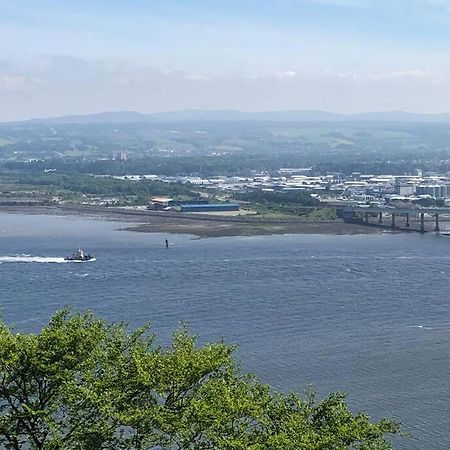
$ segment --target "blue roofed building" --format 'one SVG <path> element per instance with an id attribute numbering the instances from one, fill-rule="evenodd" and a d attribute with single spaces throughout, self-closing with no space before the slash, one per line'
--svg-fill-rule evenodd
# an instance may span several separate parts
<path id="1" fill-rule="evenodd" d="M 241 207 L 237 204 L 233 203 L 219 203 L 215 204 L 181 204 L 181 212 L 220 212 L 239 211 Z"/>

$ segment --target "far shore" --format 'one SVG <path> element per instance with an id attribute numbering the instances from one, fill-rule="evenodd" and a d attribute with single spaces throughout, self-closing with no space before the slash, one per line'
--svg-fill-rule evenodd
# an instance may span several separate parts
<path id="1" fill-rule="evenodd" d="M 58 206 L 0 206 L 0 213 L 64 215 L 73 215 L 113 221 L 126 222 L 127 226 L 123 230 L 138 232 L 157 233 L 186 234 L 203 237 L 245 236 L 287 234 L 317 234 L 340 235 L 371 234 L 378 234 L 383 232 L 383 228 L 366 226 L 355 223 L 348 223 L 338 220 L 334 221 L 310 222 L 302 221 L 294 218 L 286 220 L 271 220 L 258 217 L 239 216 L 235 217 L 211 216 L 175 213 L 154 211 L 146 211 L 105 207 L 96 207 L 76 205 Z"/>

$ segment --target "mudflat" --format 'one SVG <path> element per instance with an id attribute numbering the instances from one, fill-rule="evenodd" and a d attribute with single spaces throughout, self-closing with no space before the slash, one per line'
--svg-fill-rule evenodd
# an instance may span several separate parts
<path id="1" fill-rule="evenodd" d="M 127 223 L 125 230 L 138 232 L 157 233 L 186 234 L 202 237 L 244 236 L 261 235 L 288 234 L 330 234 L 343 235 L 380 233 L 382 229 L 375 227 L 370 227 L 354 223 L 346 223 L 341 220 L 309 222 L 294 219 L 284 220 L 271 220 L 258 217 L 237 216 L 237 217 L 209 216 L 168 212 L 148 211 L 129 209 L 75 205 L 66 205 L 62 206 L 0 206 L 0 212 L 11 213 L 66 215 L 90 216 L 99 219 L 118 221 Z"/>

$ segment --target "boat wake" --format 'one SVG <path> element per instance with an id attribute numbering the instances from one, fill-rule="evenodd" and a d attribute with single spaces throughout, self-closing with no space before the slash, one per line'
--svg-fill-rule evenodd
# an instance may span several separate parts
<path id="1" fill-rule="evenodd" d="M 66 258 L 60 257 L 46 257 L 42 256 L 20 255 L 14 256 L 0 256 L 0 264 L 7 263 L 51 263 L 55 264 L 68 263 L 74 263 L 95 261 L 95 257 L 88 261 L 68 261 L 64 259 Z"/>

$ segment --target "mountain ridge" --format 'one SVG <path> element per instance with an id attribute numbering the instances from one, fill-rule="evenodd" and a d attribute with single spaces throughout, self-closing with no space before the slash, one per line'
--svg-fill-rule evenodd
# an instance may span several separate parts
<path id="1" fill-rule="evenodd" d="M 349 114 L 336 113 L 319 110 L 288 110 L 253 112 L 246 112 L 235 110 L 212 110 L 190 109 L 185 110 L 150 113 L 141 113 L 134 111 L 111 111 L 82 115 L 73 115 L 9 122 L 3 122 L 2 125 L 9 124 L 44 124 L 48 125 L 69 124 L 93 124 L 150 122 L 148 123 L 169 122 L 201 121 L 218 122 L 249 121 L 288 122 L 420 122 L 435 123 L 450 122 L 450 113 L 417 113 L 401 111 L 377 111 Z"/>

